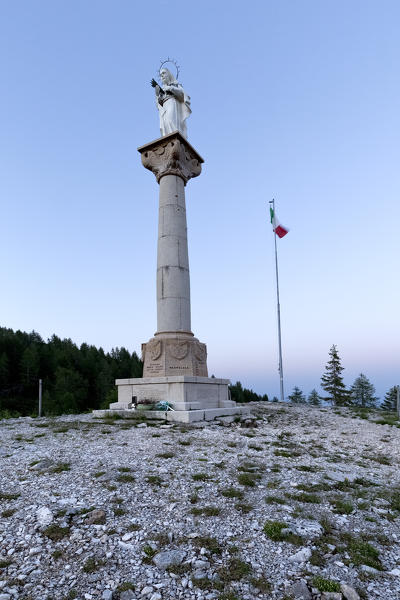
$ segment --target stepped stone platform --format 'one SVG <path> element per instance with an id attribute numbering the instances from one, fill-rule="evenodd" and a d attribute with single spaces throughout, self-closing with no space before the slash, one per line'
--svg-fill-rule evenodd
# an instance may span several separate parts
<path id="1" fill-rule="evenodd" d="M 173 376 L 169 377 L 154 377 L 123 379 L 115 380 L 118 388 L 118 402 L 110 404 L 109 410 L 92 411 L 98 416 L 105 416 L 111 413 L 117 413 L 123 416 L 130 416 L 134 411 L 150 419 L 163 419 L 170 422 L 190 423 L 200 421 L 211 421 L 219 417 L 232 417 L 249 415 L 250 411 L 248 407 L 239 406 L 229 398 L 229 380 L 205 377 L 187 376 Z M 163 411 L 136 409 L 135 405 L 144 401 L 156 402 L 167 401 L 172 410 Z"/>

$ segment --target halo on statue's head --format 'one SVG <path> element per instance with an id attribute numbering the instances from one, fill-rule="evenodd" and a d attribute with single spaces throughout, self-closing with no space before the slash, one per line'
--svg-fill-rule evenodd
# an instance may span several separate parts
<path id="1" fill-rule="evenodd" d="M 176 60 L 168 57 L 167 60 L 161 61 L 160 62 L 160 66 L 158 70 L 158 76 L 160 77 L 161 70 L 163 69 L 164 65 L 166 65 L 168 63 L 173 64 L 176 70 L 176 75 L 175 79 L 177 80 L 179 75 L 180 68 Z"/>

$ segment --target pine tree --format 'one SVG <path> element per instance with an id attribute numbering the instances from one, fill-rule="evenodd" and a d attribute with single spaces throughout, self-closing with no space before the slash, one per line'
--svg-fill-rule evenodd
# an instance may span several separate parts
<path id="1" fill-rule="evenodd" d="M 397 386 L 392 386 L 389 390 L 385 395 L 384 400 L 381 406 L 381 409 L 384 410 L 388 411 L 395 412 L 397 408 Z"/>
<path id="2" fill-rule="evenodd" d="M 7 355 L 4 351 L 0 356 L 0 391 L 1 393 L 3 387 L 5 387 L 8 380 L 9 369 L 8 365 L 9 363 Z"/>
<path id="3" fill-rule="evenodd" d="M 287 396 L 291 403 L 298 404 L 304 404 L 305 402 L 305 397 L 302 391 L 296 386 L 295 386 L 291 395 Z"/>
<path id="4" fill-rule="evenodd" d="M 310 393 L 307 399 L 308 404 L 316 406 L 320 406 L 321 404 L 321 398 L 315 388 L 310 392 Z"/>
<path id="5" fill-rule="evenodd" d="M 375 395 L 375 389 L 372 384 L 364 374 L 360 373 L 360 375 L 356 379 L 351 387 L 351 403 L 354 405 L 364 407 L 371 407 L 376 406 L 376 401 L 379 399 Z"/>
<path id="6" fill-rule="evenodd" d="M 349 404 L 350 400 L 350 394 L 343 382 L 343 379 L 341 373 L 344 369 L 341 364 L 338 352 L 336 346 L 332 345 L 330 349 L 329 356 L 331 357 L 325 368 L 325 372 L 321 378 L 321 386 L 328 394 L 327 401 L 331 402 L 332 405 L 337 406 L 341 406 Z"/>

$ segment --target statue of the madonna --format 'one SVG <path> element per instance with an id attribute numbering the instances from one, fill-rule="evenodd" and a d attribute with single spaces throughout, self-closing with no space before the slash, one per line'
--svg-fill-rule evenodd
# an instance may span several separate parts
<path id="1" fill-rule="evenodd" d="M 191 113 L 190 102 L 190 98 L 185 92 L 181 84 L 173 76 L 169 69 L 162 67 L 159 72 L 162 85 L 159 85 L 154 79 L 150 82 L 155 89 L 157 107 L 159 112 L 161 136 L 165 136 L 177 130 L 187 139 L 187 129 L 186 120 Z"/>

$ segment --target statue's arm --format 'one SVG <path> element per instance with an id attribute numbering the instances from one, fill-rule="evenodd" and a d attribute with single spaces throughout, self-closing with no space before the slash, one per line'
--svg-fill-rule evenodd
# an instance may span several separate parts
<path id="1" fill-rule="evenodd" d="M 183 102 L 184 100 L 184 92 L 182 87 L 173 85 L 166 85 L 168 86 L 164 86 L 164 91 L 167 92 L 171 93 L 178 101 Z"/>

